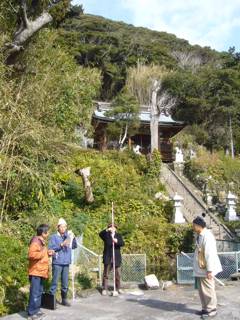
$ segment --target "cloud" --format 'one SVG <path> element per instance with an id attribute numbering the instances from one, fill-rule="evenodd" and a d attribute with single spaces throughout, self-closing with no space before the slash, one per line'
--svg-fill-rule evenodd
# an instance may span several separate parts
<path id="1" fill-rule="evenodd" d="M 237 15 L 240 11 L 240 0 L 234 0 L 229 1 L 223 0 L 167 0 L 120 0 L 123 7 L 131 11 L 133 16 L 133 24 L 140 26 L 145 26 L 155 30 L 164 31 L 176 34 L 179 37 L 189 40 L 191 44 L 198 44 L 204 46 L 210 46 L 216 49 L 221 50 L 226 49 L 227 42 L 230 42 L 234 35 L 238 36 L 236 32 L 240 33 L 240 20 Z"/>

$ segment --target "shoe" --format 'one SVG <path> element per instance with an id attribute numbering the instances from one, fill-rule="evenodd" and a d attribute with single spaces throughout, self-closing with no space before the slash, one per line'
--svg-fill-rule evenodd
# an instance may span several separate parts
<path id="1" fill-rule="evenodd" d="M 210 311 L 205 314 L 202 314 L 201 319 L 205 319 L 209 318 L 213 317 L 212 318 L 216 316 L 217 315 L 217 311 L 218 310 L 214 309 Z"/>
<path id="2" fill-rule="evenodd" d="M 104 289 L 104 291 L 103 289 L 101 294 L 103 295 L 101 296 L 107 296 L 108 295 L 108 291 Z"/>
<path id="3" fill-rule="evenodd" d="M 45 315 L 44 312 L 40 311 L 36 314 L 36 315 L 40 317 L 44 316 Z"/>
<path id="4" fill-rule="evenodd" d="M 67 299 L 63 299 L 62 301 L 62 305 L 65 306 L 70 307 L 71 305 L 68 301 Z"/>
<path id="5" fill-rule="evenodd" d="M 27 320 L 41 320 L 43 317 L 43 315 L 42 315 L 34 314 L 36 315 L 28 316 Z"/>
<path id="6" fill-rule="evenodd" d="M 204 310 L 200 310 L 202 311 L 196 311 L 196 313 L 194 314 L 201 316 L 205 314 L 208 314 L 208 311 Z"/>
<path id="7" fill-rule="evenodd" d="M 121 289 L 119 289 L 118 292 L 120 294 L 124 294 L 124 291 Z"/>
<path id="8" fill-rule="evenodd" d="M 72 305 L 68 302 L 67 297 L 67 292 L 63 292 L 62 290 L 61 294 L 62 300 L 62 305 L 68 307 L 70 307 Z"/>

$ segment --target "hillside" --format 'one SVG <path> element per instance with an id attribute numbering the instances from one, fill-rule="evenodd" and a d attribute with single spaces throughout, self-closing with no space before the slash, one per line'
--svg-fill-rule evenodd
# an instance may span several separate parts
<path id="1" fill-rule="evenodd" d="M 138 61 L 148 64 L 154 63 L 163 65 L 171 69 L 177 69 L 177 61 L 173 56 L 173 52 L 178 51 L 189 51 L 202 57 L 205 63 L 212 59 L 217 59 L 221 57 L 221 54 L 209 48 L 203 48 L 199 46 L 191 46 L 187 40 L 179 39 L 175 35 L 164 32 L 153 31 L 146 28 L 138 27 L 121 22 L 114 21 L 98 16 L 85 14 L 77 17 L 67 19 L 61 24 L 59 32 L 62 39 L 61 40 L 71 53 L 81 65 L 100 68 L 103 73 L 103 78 L 102 99 L 110 99 L 119 92 L 124 85 L 128 68 L 136 65 Z"/>
<path id="2" fill-rule="evenodd" d="M 155 272 L 161 279 L 170 279 L 175 276 L 175 267 L 174 258 L 176 253 L 182 250 L 191 251 L 192 239 L 191 227 L 187 226 L 180 226 L 171 224 L 172 212 L 172 202 L 158 200 L 154 198 L 155 193 L 165 189 L 159 182 L 158 175 L 160 164 L 157 153 L 154 161 L 149 165 L 144 156 L 139 157 L 132 153 L 126 152 L 122 153 L 114 152 L 101 153 L 92 151 L 84 151 L 77 149 L 70 154 L 71 158 L 63 158 L 61 163 L 54 166 L 51 184 L 58 188 L 59 192 L 48 196 L 41 204 L 35 204 L 35 208 L 21 213 L 16 221 L 10 220 L 5 222 L 0 233 L 1 248 L 0 255 L 0 270 L 1 274 L 0 283 L 0 316 L 5 314 L 19 311 L 25 307 L 27 300 L 27 247 L 37 225 L 43 222 L 48 222 L 51 227 L 51 233 L 55 230 L 58 219 L 63 216 L 68 222 L 69 226 L 77 235 L 84 234 L 84 245 L 101 255 L 103 249 L 101 240 L 97 234 L 109 223 L 111 217 L 111 201 L 114 201 L 116 221 L 125 240 L 124 253 L 147 253 L 148 272 Z M 74 173 L 76 169 L 86 166 L 91 166 L 92 173 L 91 178 L 95 200 L 92 205 L 87 205 L 84 200 L 84 191 L 81 178 Z M 96 286 L 87 273 L 81 275 L 92 285 Z M 76 286 L 80 286 L 80 281 L 76 282 Z M 14 298 L 18 296 L 17 303 Z"/>
<path id="3" fill-rule="evenodd" d="M 229 119 L 232 118 L 233 133 L 236 152 L 240 151 L 240 68 L 240 55 L 235 51 L 234 47 L 229 49 L 229 52 L 218 52 L 207 47 L 191 46 L 186 40 L 178 39 L 175 35 L 132 26 L 122 22 L 117 22 L 97 16 L 84 14 L 66 19 L 60 26 L 58 30 L 60 44 L 72 55 L 79 64 L 86 67 L 95 67 L 101 71 L 102 79 L 101 100 L 111 100 L 124 88 L 129 68 L 134 67 L 139 63 L 149 65 L 154 64 L 162 66 L 170 72 L 164 83 L 166 90 L 177 99 L 177 105 L 172 111 L 175 118 L 193 126 L 189 131 L 195 140 L 209 149 L 227 149 L 229 144 Z"/>
<path id="4" fill-rule="evenodd" d="M 188 42 L 166 33 L 148 30 L 90 15 L 69 15 L 69 0 L 59 1 L 60 7 L 55 6 L 50 13 L 52 24 L 47 24 L 19 46 L 13 38 L 23 14 L 18 0 L 12 0 L 9 8 L 9 0 L 2 0 L 0 6 L 0 123 L 0 292 L 0 316 L 25 308 L 27 296 L 27 246 L 39 223 L 49 223 L 53 232 L 59 217 L 64 216 L 76 234 L 84 233 L 84 243 L 90 248 L 98 252 L 103 248 L 97 232 L 108 223 L 111 201 L 115 203 L 117 221 L 126 240 L 125 252 L 148 252 L 149 272 L 153 262 L 157 274 L 166 279 L 174 277 L 175 269 L 172 263 L 178 250 L 190 250 L 192 235 L 190 227 L 171 225 L 172 205 L 170 201 L 156 200 L 155 193 L 164 191 L 164 186 L 159 183 L 160 153 L 155 153 L 151 162 L 143 156 L 138 157 L 130 152 L 110 152 L 102 153 L 92 150 L 84 150 L 79 147 L 80 140 L 76 133 L 76 127 L 81 125 L 91 137 L 93 130 L 91 121 L 96 99 L 112 100 L 124 88 L 129 68 L 136 67 L 138 62 L 149 64 L 158 64 L 168 70 L 168 76 L 164 80 L 164 87 L 178 102 L 173 112 L 175 117 L 191 125 L 182 143 L 201 144 L 211 149 L 223 149 L 227 147 L 229 115 L 232 116 L 233 132 L 236 150 L 240 150 L 240 88 L 239 56 L 233 49 L 228 53 L 219 53 L 208 48 L 190 46 Z M 85 166 L 91 166 L 91 179 L 95 201 L 91 206 L 86 203 L 81 178 L 74 173 Z M 27 13 L 32 22 L 49 8 L 46 2 L 33 2 Z M 233 172 L 224 180 L 232 179 Z"/>

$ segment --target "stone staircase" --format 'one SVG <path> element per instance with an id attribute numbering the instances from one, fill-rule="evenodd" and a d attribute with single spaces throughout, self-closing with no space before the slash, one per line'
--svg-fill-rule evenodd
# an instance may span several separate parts
<path id="1" fill-rule="evenodd" d="M 235 240 L 235 235 L 216 217 L 213 213 L 208 210 L 206 203 L 202 200 L 201 193 L 189 180 L 185 177 L 180 176 L 175 172 L 166 164 L 162 164 L 161 173 L 161 182 L 166 185 L 166 189 L 170 197 L 174 197 L 176 193 L 183 197 L 183 214 L 187 222 L 191 223 L 196 216 L 201 215 L 204 211 L 206 214 L 205 218 L 208 228 L 211 229 L 215 236 L 219 240 Z"/>

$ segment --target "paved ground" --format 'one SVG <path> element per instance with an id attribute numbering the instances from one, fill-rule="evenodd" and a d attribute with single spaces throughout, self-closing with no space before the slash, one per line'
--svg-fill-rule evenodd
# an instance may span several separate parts
<path id="1" fill-rule="evenodd" d="M 159 290 L 153 291 L 129 290 L 119 297 L 103 297 L 98 293 L 94 293 L 88 297 L 80 299 L 73 303 L 72 307 L 68 308 L 60 306 L 54 311 L 47 311 L 44 320 L 134 320 L 192 320 L 200 318 L 194 314 L 199 308 L 199 301 L 197 292 L 192 287 L 178 286 L 172 286 L 165 291 Z M 219 313 L 215 320 L 240 320 L 240 283 L 235 282 L 223 288 L 218 288 Z M 26 315 L 24 313 L 1 318 L 3 320 L 20 320 L 25 319 Z"/>

